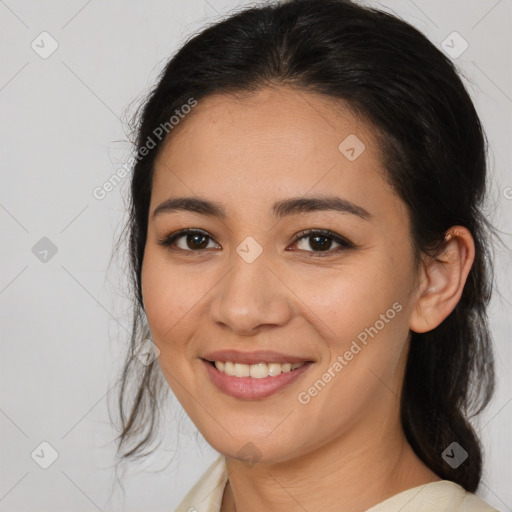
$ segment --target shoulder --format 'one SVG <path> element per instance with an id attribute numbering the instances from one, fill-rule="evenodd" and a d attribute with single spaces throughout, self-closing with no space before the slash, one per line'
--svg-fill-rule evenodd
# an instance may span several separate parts
<path id="1" fill-rule="evenodd" d="M 475 494 L 468 492 L 459 485 L 453 482 L 445 480 L 439 481 L 409 489 L 390 498 L 366 511 L 369 512 L 418 512 L 499 512 L 489 505 Z"/>
<path id="2" fill-rule="evenodd" d="M 222 499 L 227 480 L 227 471 L 224 456 L 220 455 L 208 468 L 198 481 L 182 500 L 174 512 L 219 512 Z"/>

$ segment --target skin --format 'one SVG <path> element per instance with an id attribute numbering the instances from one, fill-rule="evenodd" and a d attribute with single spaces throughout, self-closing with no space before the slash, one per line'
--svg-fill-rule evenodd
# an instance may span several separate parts
<path id="1" fill-rule="evenodd" d="M 418 459 L 404 437 L 399 418 L 399 402 L 411 330 L 421 333 L 433 329 L 453 310 L 459 299 L 474 257 L 474 243 L 467 229 L 455 225 L 448 233 L 445 251 L 436 260 L 424 257 L 419 265 L 414 262 L 408 210 L 385 180 L 385 171 L 375 132 L 365 121 L 354 116 L 346 106 L 327 97 L 286 86 L 264 88 L 250 95 L 213 95 L 201 100 L 192 113 L 175 128 L 158 157 L 155 168 L 142 276 L 144 304 L 153 339 L 160 352 L 158 360 L 167 382 L 200 432 L 215 449 L 226 456 L 229 479 L 222 502 L 222 512 L 326 510 L 362 511 L 399 492 L 440 479 Z M 222 393 L 211 383 L 199 357 L 215 349 L 273 350 L 315 361 L 311 367 L 290 386 L 263 400 L 241 400 Z M 296 398 L 324 374 L 365 328 L 374 325 L 395 302 L 403 307 L 322 390 L 305 405 Z M 339 196 L 365 209 L 372 216 L 368 219 L 336 211 L 313 211 L 275 218 L 271 204 L 290 197 Z M 167 212 L 153 216 L 155 208 L 170 197 L 198 196 L 219 203 L 226 209 L 226 218 L 186 211 Z M 310 228 L 328 229 L 352 242 L 356 247 L 337 251 L 315 251 L 308 236 L 295 243 L 293 235 Z M 210 233 L 205 250 L 190 249 L 185 235 L 168 248 L 157 242 L 182 228 L 198 228 Z M 337 147 L 349 134 L 355 134 L 367 148 L 352 162 Z M 250 264 L 235 251 L 248 235 L 254 238 L 264 251 Z M 250 442 L 258 463 L 248 464 L 238 452 Z"/>

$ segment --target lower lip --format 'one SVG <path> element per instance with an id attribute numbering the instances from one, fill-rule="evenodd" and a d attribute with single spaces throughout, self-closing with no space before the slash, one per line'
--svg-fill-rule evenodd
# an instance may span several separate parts
<path id="1" fill-rule="evenodd" d="M 214 385 L 220 390 L 226 394 L 241 399 L 252 400 L 263 399 L 285 388 L 307 371 L 312 364 L 311 362 L 307 362 L 300 367 L 289 372 L 282 373 L 278 376 L 261 378 L 243 377 L 230 376 L 218 370 L 215 366 L 204 360 L 202 361 Z"/>

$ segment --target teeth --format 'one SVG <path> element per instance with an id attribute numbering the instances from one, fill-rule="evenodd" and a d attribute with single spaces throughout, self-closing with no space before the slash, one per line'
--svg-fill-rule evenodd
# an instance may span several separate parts
<path id="1" fill-rule="evenodd" d="M 221 372 L 229 376 L 244 377 L 262 378 L 278 376 L 282 373 L 286 373 L 296 369 L 303 365 L 305 363 L 286 363 L 282 364 L 278 363 L 265 363 L 263 362 L 251 365 L 229 362 L 215 361 L 215 367 Z"/>
<path id="2" fill-rule="evenodd" d="M 250 375 L 250 367 L 247 365 L 243 364 L 235 363 L 235 369 L 234 373 L 236 377 L 249 377 Z"/>

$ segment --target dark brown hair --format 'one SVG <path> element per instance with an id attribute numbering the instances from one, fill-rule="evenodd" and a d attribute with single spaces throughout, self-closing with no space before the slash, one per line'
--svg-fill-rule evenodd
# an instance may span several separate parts
<path id="1" fill-rule="evenodd" d="M 401 417 L 406 437 L 417 455 L 440 477 L 454 481 L 469 491 L 475 491 L 481 478 L 482 458 L 480 443 L 468 419 L 488 404 L 494 388 L 493 356 L 486 312 L 492 289 L 491 226 L 482 213 L 486 191 L 486 141 L 476 110 L 452 62 L 414 27 L 392 15 L 345 0 L 294 0 L 242 10 L 196 34 L 172 57 L 141 110 L 137 128 L 137 157 L 132 176 L 130 215 L 127 227 L 131 272 L 135 302 L 131 343 L 122 375 L 119 402 L 122 430 L 118 439 L 118 455 L 125 459 L 143 457 L 143 448 L 154 438 L 157 409 L 168 389 L 157 363 L 143 367 L 134 355 L 142 341 L 148 336 L 141 293 L 141 270 L 146 239 L 154 162 L 164 138 L 149 152 L 143 150 L 153 133 L 192 97 L 199 102 L 211 93 L 250 92 L 269 84 L 291 84 L 305 91 L 314 91 L 345 102 L 376 129 L 384 143 L 388 180 L 408 207 L 412 228 L 411 237 L 416 253 L 435 256 L 442 247 L 445 233 L 453 225 L 464 225 L 472 234 L 476 248 L 476 257 L 461 298 L 454 310 L 438 327 L 427 333 L 412 333 L 402 396 Z M 468 452 L 469 458 L 455 470 L 443 460 L 442 453 L 454 440 Z"/>

